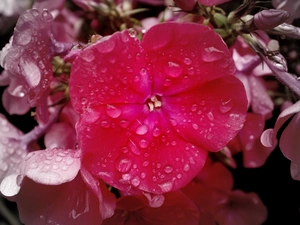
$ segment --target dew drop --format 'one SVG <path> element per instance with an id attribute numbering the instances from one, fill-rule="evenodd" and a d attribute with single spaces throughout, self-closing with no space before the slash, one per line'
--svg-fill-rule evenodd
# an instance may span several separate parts
<path id="1" fill-rule="evenodd" d="M 230 98 L 228 101 L 222 102 L 220 106 L 219 107 L 219 111 L 223 114 L 227 113 L 228 112 L 232 109 L 233 105 L 232 101 L 231 100 Z"/>
<path id="2" fill-rule="evenodd" d="M 144 161 L 142 164 L 143 167 L 147 167 L 149 165 L 149 161 Z"/>
<path id="3" fill-rule="evenodd" d="M 156 128 L 153 129 L 152 134 L 154 137 L 158 137 L 161 133 L 160 129 L 156 127 Z"/>
<path id="4" fill-rule="evenodd" d="M 7 163 L 2 161 L 0 165 L 0 169 L 2 172 L 6 172 L 7 171 L 9 166 L 8 165 Z"/>
<path id="5" fill-rule="evenodd" d="M 204 48 L 202 52 L 202 60 L 205 62 L 213 62 L 219 60 L 223 57 L 223 51 L 220 50 L 214 47 L 206 47 L 208 48 Z"/>
<path id="6" fill-rule="evenodd" d="M 118 118 L 121 114 L 122 111 L 118 108 L 117 108 L 114 106 L 108 104 L 106 108 L 106 114 L 112 118 Z"/>
<path id="7" fill-rule="evenodd" d="M 116 167 L 118 168 L 115 168 L 119 171 L 124 173 L 125 172 L 129 171 L 130 167 L 131 169 L 132 161 L 129 159 L 123 158 L 125 159 L 122 159 L 118 162 L 120 163 L 117 163 Z"/>
<path id="8" fill-rule="evenodd" d="M 146 125 L 140 125 L 136 130 L 136 134 L 141 135 L 143 135 L 147 133 L 148 131 L 148 126 Z"/>
<path id="9" fill-rule="evenodd" d="M 192 126 L 194 130 L 198 130 L 199 128 L 199 126 L 197 124 L 193 123 Z"/>
<path id="10" fill-rule="evenodd" d="M 68 160 L 67 158 L 66 165 L 68 165 L 69 166 L 73 164 L 74 162 L 75 161 L 71 158 L 69 158 Z"/>
<path id="11" fill-rule="evenodd" d="M 187 65 L 191 65 L 192 64 L 192 60 L 188 58 L 184 58 L 184 63 Z"/>
<path id="12" fill-rule="evenodd" d="M 138 177 L 136 177 L 131 180 L 131 184 L 135 187 L 139 186 L 140 184 L 140 178 Z"/>
<path id="13" fill-rule="evenodd" d="M 58 156 L 55 158 L 56 163 L 57 162 L 61 162 L 62 161 L 62 157 Z"/>
<path id="14" fill-rule="evenodd" d="M 123 129 L 124 128 L 128 127 L 129 123 L 130 122 L 126 120 L 122 120 L 120 121 L 120 125 Z"/>
<path id="15" fill-rule="evenodd" d="M 141 155 L 141 154 L 140 150 L 132 140 L 130 140 L 129 145 L 132 152 L 136 155 Z"/>
<path id="16" fill-rule="evenodd" d="M 131 179 L 131 175 L 129 174 L 123 174 L 122 177 L 123 180 L 129 181 Z"/>
<path id="17" fill-rule="evenodd" d="M 109 122 L 105 120 L 101 121 L 101 126 L 104 128 L 109 128 L 110 126 Z"/>
<path id="18" fill-rule="evenodd" d="M 179 77 L 182 73 L 182 67 L 177 63 L 170 61 L 165 65 L 164 69 L 167 75 L 171 77 L 175 77 L 173 78 Z"/>
<path id="19" fill-rule="evenodd" d="M 183 178 L 182 177 L 182 175 L 181 174 L 177 174 L 176 178 L 177 177 L 179 179 Z"/>
<path id="20" fill-rule="evenodd" d="M 214 120 L 214 116 L 212 112 L 209 112 L 206 114 L 209 120 L 212 121 Z"/>
<path id="21" fill-rule="evenodd" d="M 132 28 L 130 28 L 129 30 L 128 28 L 129 35 L 130 37 L 135 38 L 137 35 L 137 31 Z"/>
<path id="22" fill-rule="evenodd" d="M 145 173 L 141 173 L 141 177 L 143 180 L 146 176 L 146 174 Z"/>
<path id="23" fill-rule="evenodd" d="M 174 183 L 171 181 L 169 182 L 167 182 L 162 184 L 158 184 L 159 187 L 161 188 L 162 192 L 168 192 L 172 190 L 173 188 Z"/>
<path id="24" fill-rule="evenodd" d="M 189 172 L 190 168 L 189 164 L 186 164 L 183 169 L 183 170 L 187 172 L 188 170 Z"/>
<path id="25" fill-rule="evenodd" d="M 171 166 L 165 166 L 164 169 L 165 172 L 169 174 L 170 173 L 173 171 L 173 167 Z"/>
<path id="26" fill-rule="evenodd" d="M 149 144 L 149 142 L 147 140 L 143 139 L 141 141 L 140 139 L 139 146 L 142 148 L 147 148 Z"/>

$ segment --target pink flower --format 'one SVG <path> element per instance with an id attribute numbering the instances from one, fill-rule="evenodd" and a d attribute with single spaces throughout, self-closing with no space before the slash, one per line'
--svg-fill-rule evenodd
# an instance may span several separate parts
<path id="1" fill-rule="evenodd" d="M 101 224 L 102 220 L 113 215 L 115 207 L 115 198 L 113 194 L 109 192 L 103 182 L 92 177 L 85 169 L 81 167 L 80 158 L 80 151 L 60 149 L 56 148 L 32 152 L 28 154 L 20 166 L 20 173 L 12 174 L 4 179 L 0 186 L 1 193 L 9 199 L 17 202 L 18 208 L 20 215 L 21 221 L 26 224 L 36 225 L 53 223 L 55 224 L 92 225 Z"/>
<path id="2" fill-rule="evenodd" d="M 274 108 L 274 104 L 267 92 L 266 86 L 265 82 L 260 76 L 266 75 L 271 73 L 270 69 L 266 65 L 262 66 L 262 62 L 258 55 L 246 44 L 242 38 L 238 37 L 235 43 L 231 49 L 233 58 L 237 68 L 236 76 L 242 81 L 245 87 L 247 95 L 249 105 L 254 113 L 262 114 L 267 120 L 272 116 L 272 112 Z"/>
<path id="3" fill-rule="evenodd" d="M 233 75 L 235 68 L 228 49 L 220 37 L 208 27 L 197 24 L 187 23 L 174 23 L 170 22 L 157 25 L 149 29 L 141 42 L 127 31 L 117 32 L 84 49 L 73 63 L 70 82 L 70 95 L 74 108 L 81 116 L 77 126 L 79 145 L 83 152 L 83 164 L 94 175 L 120 190 L 134 192 L 140 190 L 158 194 L 181 188 L 189 182 L 201 169 L 205 162 L 208 151 L 218 151 L 226 145 L 237 133 L 241 128 L 245 118 L 247 103 L 243 86 L 239 80 Z"/>
<path id="4" fill-rule="evenodd" d="M 263 115 L 252 113 L 248 113 L 244 125 L 242 129 L 239 133 L 233 140 L 229 142 L 228 146 L 230 150 L 236 153 L 242 151 L 243 155 L 243 163 L 244 167 L 249 168 L 256 168 L 262 166 L 264 164 L 271 153 L 274 150 L 275 146 L 269 147 L 263 146 L 259 138 L 264 130 L 265 124 L 265 120 Z"/>
<path id="5" fill-rule="evenodd" d="M 27 98 L 30 106 L 32 107 L 36 106 L 36 112 L 39 121 L 46 122 L 49 114 L 48 112 L 47 101 L 46 101 L 50 91 L 49 86 L 52 79 L 52 57 L 63 52 L 67 46 L 71 47 L 71 45 L 64 46 L 64 44 L 57 42 L 52 38 L 51 27 L 53 19 L 52 15 L 46 10 L 40 11 L 36 9 L 31 9 L 22 13 L 17 23 L 11 42 L 0 52 L 1 63 L 5 70 L 5 74 L 9 79 L 8 93 L 14 96 Z"/>
<path id="6" fill-rule="evenodd" d="M 149 206 L 148 199 L 144 196 L 126 196 L 122 197 L 117 200 L 117 205 L 116 210 L 114 216 L 104 221 L 102 225 L 141 225 L 139 224 L 148 225 L 163 225 L 167 224 L 170 225 L 183 225 L 187 224 L 192 225 L 198 225 L 199 218 L 198 211 L 196 207 L 191 200 L 186 197 L 182 192 L 178 191 L 168 193 L 164 194 L 164 201 L 162 205 L 158 207 L 153 207 Z"/>
<path id="7" fill-rule="evenodd" d="M 259 198 L 256 193 L 245 193 L 240 190 L 235 190 L 228 194 L 220 193 L 220 195 L 216 197 L 213 206 L 214 212 L 214 216 L 219 225 L 260 225 L 264 223 L 267 218 L 268 213 L 266 207 Z"/>
<path id="8" fill-rule="evenodd" d="M 277 137 L 281 133 L 279 140 L 279 146 L 284 156 L 291 161 L 291 174 L 292 178 L 296 180 L 300 180 L 300 155 L 297 146 L 299 146 L 299 140 L 298 133 L 299 135 L 300 113 L 300 100 L 294 104 L 288 107 L 282 111 L 278 117 L 274 127 L 274 129 L 269 129 L 265 130 L 261 137 L 262 144 L 268 147 L 276 147 L 278 143 Z M 282 134 L 279 130 L 283 129 Z"/>
<path id="9" fill-rule="evenodd" d="M 300 2 L 295 0 L 272 0 L 272 3 L 275 8 L 287 11 L 288 12 L 292 15 L 293 19 L 299 18 L 300 6 Z"/>

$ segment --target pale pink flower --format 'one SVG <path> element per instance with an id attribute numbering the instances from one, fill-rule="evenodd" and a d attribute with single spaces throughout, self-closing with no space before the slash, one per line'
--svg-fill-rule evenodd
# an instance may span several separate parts
<path id="1" fill-rule="evenodd" d="M 296 0 L 272 0 L 272 3 L 275 8 L 279 9 L 284 10 L 290 13 L 293 19 L 295 19 L 300 18 L 300 2 Z"/>
<path id="2" fill-rule="evenodd" d="M 25 224 L 36 225 L 53 223 L 58 224 L 87 225 L 101 224 L 102 220 L 113 215 L 115 207 L 115 198 L 113 194 L 109 192 L 103 182 L 92 177 L 85 169 L 81 167 L 80 156 L 80 151 L 54 148 L 56 149 L 48 149 L 29 153 L 20 165 L 20 173 L 12 174 L 4 179 L 0 186 L 1 193 L 10 200 L 18 202 L 17 203 L 21 221 Z"/>
<path id="3" fill-rule="evenodd" d="M 251 49 L 249 45 L 245 43 L 241 37 L 238 37 L 235 43 L 231 48 L 232 54 L 237 70 L 236 75 L 243 83 L 245 87 L 247 95 L 249 108 L 251 105 L 252 112 L 257 113 L 263 115 L 267 119 L 271 118 L 273 109 L 274 109 L 274 104 L 267 91 L 266 85 L 264 81 L 261 76 L 268 75 L 272 73 L 270 69 L 265 65 L 263 65 L 261 60 L 259 56 Z"/>
<path id="4" fill-rule="evenodd" d="M 180 188 L 187 184 L 202 168 L 205 162 L 208 151 L 219 151 L 236 135 L 241 128 L 244 121 L 247 104 L 244 88 L 241 82 L 233 75 L 235 70 L 229 50 L 219 35 L 209 28 L 198 24 L 169 22 L 156 25 L 149 29 L 141 42 L 126 30 L 122 32 L 117 32 L 109 37 L 105 37 L 96 43 L 85 48 L 73 63 L 70 81 L 70 95 L 75 110 L 82 116 L 76 126 L 77 130 L 79 145 L 83 152 L 83 163 L 92 174 L 102 179 L 109 184 L 123 191 L 135 192 L 145 191 L 159 194 Z"/>
<path id="5" fill-rule="evenodd" d="M 28 100 L 30 107 L 36 107 L 37 118 L 41 122 L 47 122 L 49 113 L 47 103 L 47 98 L 50 92 L 50 83 L 52 80 L 52 56 L 63 53 L 71 45 L 65 45 L 54 40 L 51 31 L 51 26 L 53 19 L 52 15 L 46 10 L 40 11 L 36 9 L 32 9 L 22 13 L 17 23 L 11 42 L 0 52 L 1 64 L 5 68 L 4 75 L 9 78 L 9 85 L 8 90 L 9 94 L 22 98 L 26 98 Z"/>
<path id="6" fill-rule="evenodd" d="M 300 101 L 299 101 L 283 110 L 278 117 L 274 127 L 274 129 L 269 129 L 265 130 L 261 137 L 262 144 L 268 147 L 276 147 L 279 141 L 279 146 L 284 156 L 291 161 L 291 174 L 292 178 L 296 180 L 300 180 L 300 156 L 299 151 L 297 147 L 300 145 L 298 136 L 299 132 L 300 124 Z M 277 138 L 280 134 L 279 140 Z M 281 134 L 281 129 L 283 129 Z"/>

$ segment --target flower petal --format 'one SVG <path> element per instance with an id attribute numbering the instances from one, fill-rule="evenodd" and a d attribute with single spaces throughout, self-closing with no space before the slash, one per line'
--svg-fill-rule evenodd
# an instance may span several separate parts
<path id="1" fill-rule="evenodd" d="M 59 149 L 55 148 L 53 149 L 49 149 L 31 152 L 26 156 L 24 161 L 21 166 L 21 174 L 28 177 L 34 181 L 41 184 L 50 185 L 56 185 L 64 183 L 73 180 L 77 175 L 81 165 L 80 158 L 80 151 Z"/>
<path id="2" fill-rule="evenodd" d="M 153 93 L 163 93 L 169 95 L 181 92 L 222 76 L 231 75 L 235 72 L 235 67 L 231 58 L 231 54 L 221 38 L 216 33 L 211 31 L 209 27 L 191 23 L 180 23 L 166 22 L 158 26 L 154 26 L 146 32 L 141 43 L 146 53 L 146 59 L 149 65 L 148 69 L 149 73 L 153 78 Z"/>

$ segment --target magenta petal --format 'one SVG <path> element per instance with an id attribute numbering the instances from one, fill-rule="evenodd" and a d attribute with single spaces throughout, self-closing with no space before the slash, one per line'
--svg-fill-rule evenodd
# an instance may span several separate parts
<path id="1" fill-rule="evenodd" d="M 265 125 L 265 119 L 263 115 L 251 113 L 248 113 L 244 125 L 243 129 L 240 131 L 239 135 L 243 148 L 243 163 L 246 168 L 254 168 L 262 166 L 266 161 L 269 156 L 273 150 L 275 146 L 267 147 L 263 146 L 260 140 L 261 135 Z"/>
<path id="2" fill-rule="evenodd" d="M 21 189 L 16 198 L 16 200 L 20 214 L 21 221 L 25 224 L 35 225 L 48 224 L 61 224 L 84 225 L 97 225 L 102 223 L 102 216 L 99 207 L 99 202 L 98 198 L 84 183 L 79 172 L 78 175 L 72 181 L 58 185 L 44 185 L 33 181 L 27 178 L 23 180 Z"/>
<path id="3" fill-rule="evenodd" d="M 172 124 L 180 136 L 194 144 L 213 151 L 217 151 L 224 147 L 237 133 L 241 129 L 241 125 L 244 121 L 247 104 L 243 86 L 239 80 L 231 75 L 223 78 L 219 78 L 187 92 L 180 94 L 166 97 L 164 110 L 167 116 L 172 122 Z"/>
<path id="4" fill-rule="evenodd" d="M 139 41 L 129 35 L 128 31 L 123 31 L 122 33 L 118 32 L 109 37 L 105 37 L 95 44 L 90 46 L 83 50 L 73 63 L 72 68 L 72 75 L 70 81 L 70 93 L 74 108 L 77 112 L 81 113 L 91 108 L 92 109 L 100 105 L 126 103 L 143 103 L 150 92 L 151 83 L 149 81 L 149 76 L 147 73 L 143 55 L 140 51 Z"/>
<path id="5" fill-rule="evenodd" d="M 199 221 L 199 213 L 197 208 L 195 204 L 184 194 L 180 191 L 175 191 L 164 194 L 165 200 L 162 206 L 157 208 L 153 208 L 149 207 L 143 209 L 140 215 L 146 219 L 144 220 L 151 222 L 152 224 L 159 225 L 171 224 L 184 225 L 186 224 L 191 225 L 197 225 Z"/>
<path id="6" fill-rule="evenodd" d="M 41 184 L 50 185 L 56 185 L 64 183 L 73 180 L 78 173 L 81 165 L 80 158 L 80 151 L 70 150 L 65 150 L 56 148 L 54 149 L 49 149 L 37 151 L 32 152 L 27 155 L 24 161 L 21 166 L 21 174 L 28 177 L 34 181 Z"/>
<path id="7" fill-rule="evenodd" d="M 209 27 L 191 23 L 177 23 L 168 22 L 153 27 L 148 30 L 144 36 L 141 44 L 144 48 L 146 53 L 146 59 L 149 65 L 148 70 L 154 81 L 153 93 L 163 93 L 169 95 L 181 92 L 222 76 L 231 75 L 235 72 L 235 67 L 228 49 L 219 35 L 212 31 Z"/>

